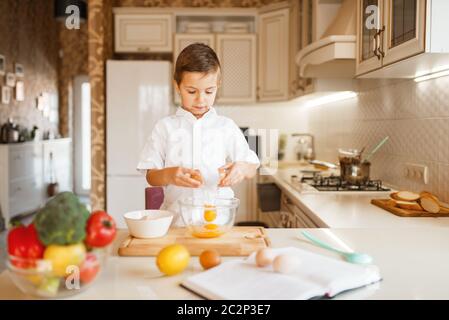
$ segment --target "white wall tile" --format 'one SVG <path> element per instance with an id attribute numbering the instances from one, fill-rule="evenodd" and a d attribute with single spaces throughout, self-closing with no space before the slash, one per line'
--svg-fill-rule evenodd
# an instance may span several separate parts
<path id="1" fill-rule="evenodd" d="M 445 118 L 447 119 L 440 119 L 436 121 L 436 131 L 435 135 L 437 136 L 439 141 L 438 148 L 438 161 L 441 162 L 445 163 L 449 163 L 449 118 Z"/>
<path id="2" fill-rule="evenodd" d="M 389 142 L 371 159 L 372 165 L 371 172 L 373 178 L 380 179 L 398 188 L 409 189 L 416 191 L 426 190 L 437 193 L 439 197 L 449 202 L 449 89 L 449 76 L 419 83 L 409 80 L 394 79 L 390 80 L 360 80 L 358 84 L 360 90 L 358 98 L 316 107 L 307 107 L 296 101 L 281 103 L 269 103 L 241 106 L 219 107 L 219 113 L 230 117 L 236 121 L 238 125 L 256 128 L 276 128 L 283 132 L 311 132 L 315 137 L 316 154 L 320 160 L 338 162 L 338 148 L 361 148 L 366 146 L 366 154 L 385 136 L 390 136 Z M 404 165 L 408 162 L 428 165 L 430 172 L 430 185 L 425 185 L 406 178 L 404 174 Z"/>
<path id="3" fill-rule="evenodd" d="M 439 177 L 438 186 L 438 194 L 440 198 L 440 200 L 444 202 L 449 204 L 449 164 L 441 164 L 440 162 L 438 169 L 438 179 Z"/>
<path id="4" fill-rule="evenodd" d="M 337 158 L 337 148 L 342 147 L 361 148 L 365 145 L 368 153 L 384 136 L 390 136 L 389 142 L 372 159 L 372 178 L 378 178 L 399 188 L 409 189 L 417 191 L 426 190 L 437 193 L 441 196 L 449 193 L 449 185 L 443 181 L 442 174 L 446 174 L 446 180 L 449 181 L 449 173 L 442 173 L 443 163 L 449 163 L 449 89 L 449 76 L 420 83 L 416 83 L 411 80 L 405 80 L 386 82 L 372 82 L 370 90 L 368 85 L 364 91 L 360 92 L 356 105 L 350 102 L 306 110 L 308 119 L 328 119 L 315 123 L 310 128 L 311 132 L 319 137 L 317 141 L 317 156 L 328 161 Z M 406 162 L 428 165 L 430 173 L 430 185 L 425 185 L 406 178 L 404 174 L 404 166 Z M 339 125 L 335 122 L 340 120 Z"/>

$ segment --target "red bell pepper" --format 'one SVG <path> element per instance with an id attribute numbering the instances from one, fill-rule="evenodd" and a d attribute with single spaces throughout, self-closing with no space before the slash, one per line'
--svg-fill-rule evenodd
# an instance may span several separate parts
<path id="1" fill-rule="evenodd" d="M 88 246 L 93 247 L 102 247 L 106 246 L 111 243 L 114 239 L 116 234 L 116 226 L 115 222 L 111 216 L 104 211 L 94 211 L 90 216 L 87 222 L 86 231 L 87 235 L 85 241 Z"/>
<path id="2" fill-rule="evenodd" d="M 35 228 L 34 223 L 27 226 L 21 226 L 15 227 L 9 231 L 8 236 L 8 254 L 23 259 L 16 259 L 12 258 L 12 263 L 16 266 L 22 268 L 30 268 L 35 266 L 34 260 L 42 258 L 45 248 L 38 238 L 38 234 Z"/>
<path id="3" fill-rule="evenodd" d="M 85 283 L 89 283 L 93 280 L 94 280 L 98 273 L 100 269 L 100 264 L 98 260 L 94 254 L 90 253 L 86 254 L 86 258 L 81 265 L 80 270 L 80 278 L 81 282 Z"/>

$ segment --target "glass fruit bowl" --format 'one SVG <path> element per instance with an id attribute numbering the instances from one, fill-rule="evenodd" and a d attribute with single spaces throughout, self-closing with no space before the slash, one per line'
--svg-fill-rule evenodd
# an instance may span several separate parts
<path id="1" fill-rule="evenodd" d="M 212 238 L 221 236 L 230 230 L 234 224 L 235 218 L 239 204 L 239 199 L 235 198 L 217 198 L 211 199 L 195 197 L 188 197 L 179 201 L 182 218 L 187 228 L 192 235 L 198 238 Z"/>
<path id="2" fill-rule="evenodd" d="M 106 263 L 107 257 L 107 247 L 90 251 L 81 256 L 76 257 L 60 252 L 51 259 L 28 259 L 9 255 L 6 264 L 11 278 L 13 282 L 23 293 L 37 297 L 44 298 L 61 298 L 75 295 L 83 291 L 92 285 L 99 276 Z"/>

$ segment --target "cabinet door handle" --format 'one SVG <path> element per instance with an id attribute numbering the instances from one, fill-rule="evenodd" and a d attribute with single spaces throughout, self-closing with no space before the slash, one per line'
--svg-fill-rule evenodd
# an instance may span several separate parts
<path id="1" fill-rule="evenodd" d="M 380 57 L 378 52 L 377 51 L 377 31 L 375 35 L 374 34 L 373 43 L 373 52 L 374 54 L 377 58 L 378 59 L 380 60 Z"/>
<path id="2" fill-rule="evenodd" d="M 374 47 L 373 52 L 374 54 L 380 61 L 381 57 L 378 51 L 378 30 L 374 36 L 373 41 L 374 42 L 373 47 Z"/>
<path id="3" fill-rule="evenodd" d="M 382 58 L 385 57 L 385 52 L 380 48 L 383 48 L 383 39 L 382 35 L 385 31 L 385 26 L 384 26 L 378 31 L 377 35 L 379 39 L 378 50 L 378 52 Z"/>
<path id="4" fill-rule="evenodd" d="M 382 49 L 382 43 L 383 45 L 382 37 L 381 37 L 383 32 L 385 31 L 385 26 L 383 26 L 381 30 L 380 28 L 376 33 L 374 37 L 374 53 L 378 59 L 379 60 L 381 60 L 384 56 L 385 58 L 385 53 Z"/>
<path id="5" fill-rule="evenodd" d="M 150 47 L 139 47 L 137 50 L 140 52 L 149 52 L 150 51 Z"/>

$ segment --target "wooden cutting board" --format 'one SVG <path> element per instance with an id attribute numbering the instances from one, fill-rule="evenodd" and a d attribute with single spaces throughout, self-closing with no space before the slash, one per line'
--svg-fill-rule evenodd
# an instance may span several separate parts
<path id="1" fill-rule="evenodd" d="M 165 237 L 150 239 L 141 239 L 128 236 L 119 248 L 118 252 L 120 256 L 156 256 L 161 249 L 168 245 L 176 243 L 184 245 L 192 256 L 199 256 L 203 250 L 210 249 L 215 249 L 221 256 L 247 256 L 254 251 L 271 246 L 270 241 L 263 227 L 233 227 L 228 233 L 216 238 L 195 238 L 188 232 L 186 228 L 171 228 Z"/>
<path id="2" fill-rule="evenodd" d="M 442 208 L 440 212 L 436 214 L 431 213 L 424 211 L 409 210 L 397 207 L 394 207 L 388 204 L 389 199 L 372 199 L 371 202 L 372 204 L 377 206 L 390 212 L 398 216 L 405 217 L 449 217 L 449 209 L 446 208 Z"/>

